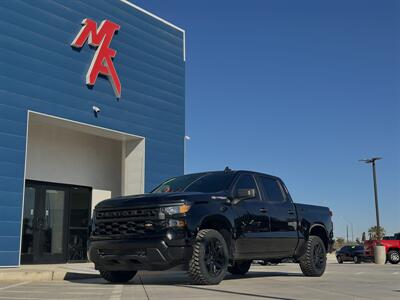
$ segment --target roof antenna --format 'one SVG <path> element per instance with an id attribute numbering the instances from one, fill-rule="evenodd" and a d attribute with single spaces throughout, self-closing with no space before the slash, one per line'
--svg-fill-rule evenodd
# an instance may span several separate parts
<path id="1" fill-rule="evenodd" d="M 231 172 L 232 171 L 227 165 L 224 170 L 225 173 Z"/>

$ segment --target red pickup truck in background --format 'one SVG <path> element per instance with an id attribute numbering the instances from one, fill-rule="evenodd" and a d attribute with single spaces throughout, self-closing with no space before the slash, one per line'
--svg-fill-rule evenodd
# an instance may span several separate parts
<path id="1" fill-rule="evenodd" d="M 400 234 L 396 234 L 394 238 L 385 238 L 380 241 L 383 246 L 385 246 L 386 253 L 387 257 L 387 261 L 388 261 L 393 264 L 398 264 L 400 261 Z M 374 257 L 374 247 L 377 245 L 378 241 L 376 240 L 369 240 L 364 242 L 365 254 L 368 257 Z"/>

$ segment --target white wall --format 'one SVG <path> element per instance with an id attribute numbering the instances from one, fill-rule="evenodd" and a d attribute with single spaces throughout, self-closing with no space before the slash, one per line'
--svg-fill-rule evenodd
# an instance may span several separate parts
<path id="1" fill-rule="evenodd" d="M 124 195 L 129 195 L 140 194 L 144 192 L 144 176 L 142 176 L 144 173 L 145 147 L 145 141 L 142 139 L 136 139 L 138 140 L 123 141 L 122 152 L 122 167 L 123 165 L 122 174 L 122 190 Z"/>
<path id="2" fill-rule="evenodd" d="M 49 126 L 44 123 L 30 122 L 29 129 L 26 178 L 29 179 L 61 183 L 81 185 L 103 190 L 110 190 L 113 196 L 121 194 L 121 155 L 122 147 L 121 142 L 54 126 Z"/>
<path id="3" fill-rule="evenodd" d="M 92 200 L 93 206 L 103 199 L 124 194 L 133 194 L 142 193 L 144 188 L 144 139 L 136 138 L 129 140 L 120 134 L 115 134 L 115 139 L 109 137 L 114 133 L 107 131 L 103 137 L 99 135 L 99 128 L 93 129 L 96 134 L 90 134 L 91 127 L 80 124 L 75 128 L 73 123 L 35 115 L 30 120 L 29 125 L 26 170 L 26 179 L 93 187 Z"/>

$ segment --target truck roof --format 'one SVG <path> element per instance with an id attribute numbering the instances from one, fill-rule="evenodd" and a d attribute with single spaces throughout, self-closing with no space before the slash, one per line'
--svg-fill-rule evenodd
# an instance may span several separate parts
<path id="1" fill-rule="evenodd" d="M 230 173 L 239 174 L 244 173 L 250 173 L 258 175 L 271 177 L 273 178 L 280 179 L 279 177 L 269 174 L 259 172 L 255 171 L 245 170 L 234 170 L 228 169 L 230 170 L 218 171 L 209 171 L 199 172 L 186 174 L 184 175 L 199 174 L 211 174 Z"/>

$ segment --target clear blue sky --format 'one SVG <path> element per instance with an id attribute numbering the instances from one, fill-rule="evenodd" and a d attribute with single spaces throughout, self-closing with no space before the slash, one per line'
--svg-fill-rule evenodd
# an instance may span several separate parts
<path id="1" fill-rule="evenodd" d="M 400 44 L 400 6 L 393 1 L 344 0 L 338 1 L 287 1 L 283 0 L 257 1 L 224 1 L 136 0 L 135 3 L 185 29 L 187 41 L 187 134 L 192 137 L 188 144 L 187 168 L 189 172 L 222 169 L 227 165 L 234 169 L 248 169 L 278 175 L 285 181 L 295 201 L 329 206 L 333 210 L 336 236 L 345 236 L 346 219 L 353 222 L 356 237 L 375 223 L 371 166 L 359 163 L 358 159 L 373 156 L 384 156 L 383 160 L 378 162 L 378 184 L 382 225 L 392 234 L 400 231 Z"/>

